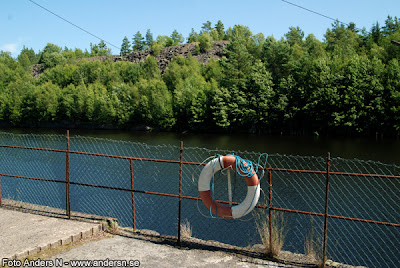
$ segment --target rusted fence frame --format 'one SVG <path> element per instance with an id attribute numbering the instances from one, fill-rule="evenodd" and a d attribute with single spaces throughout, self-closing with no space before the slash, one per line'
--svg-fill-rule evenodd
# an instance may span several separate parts
<path id="1" fill-rule="evenodd" d="M 122 191 L 127 191 L 131 192 L 132 198 L 132 222 L 133 230 L 136 230 L 134 192 L 178 198 L 178 232 L 177 243 L 179 247 L 181 243 L 181 214 L 182 198 L 196 200 L 201 200 L 197 197 L 187 196 L 182 196 L 182 174 L 183 164 L 188 165 L 206 165 L 206 163 L 192 162 L 183 161 L 183 142 L 181 142 L 180 151 L 180 161 L 145 158 L 141 158 L 129 156 L 121 156 L 74 151 L 70 151 L 69 134 L 67 130 L 67 150 L 60 150 L 56 149 L 18 146 L 0 145 L 0 147 L 9 148 L 49 151 L 66 153 L 66 179 L 65 181 L 23 176 L 18 176 L 7 174 L 0 174 L 0 177 L 4 176 L 62 183 L 66 183 L 66 214 L 69 219 L 71 217 L 70 206 L 70 184 L 83 186 L 117 190 Z M 307 214 L 315 216 L 324 216 L 324 222 L 323 260 L 323 264 L 326 264 L 327 241 L 327 236 L 328 218 L 333 218 L 371 223 L 388 225 L 398 227 L 400 227 L 400 224 L 383 222 L 333 215 L 328 215 L 329 187 L 329 174 L 337 175 L 356 176 L 400 179 L 400 176 L 377 174 L 367 174 L 343 172 L 330 172 L 330 155 L 328 152 L 327 165 L 327 171 L 286 169 L 280 168 L 264 168 L 268 171 L 269 177 L 269 202 L 268 206 L 263 206 L 257 205 L 258 208 L 269 209 L 269 222 L 270 244 L 272 244 L 272 210 L 294 213 Z M 325 209 L 325 214 L 273 207 L 272 202 L 272 171 L 281 172 L 307 173 L 316 174 L 326 174 Z M 113 187 L 82 183 L 70 182 L 69 169 L 69 157 L 70 153 L 77 154 L 130 160 L 131 189 Z M 147 161 L 179 164 L 179 195 L 139 190 L 134 189 L 133 166 L 133 160 L 138 161 Z M 1 186 L 0 181 L 0 206 L 2 205 Z M 227 201 L 217 200 L 219 203 L 230 204 Z M 233 202 L 235 205 L 240 203 Z"/>
<path id="2" fill-rule="evenodd" d="M 93 153 L 89 152 L 71 151 L 70 149 L 69 154 L 76 154 L 96 156 L 113 158 L 124 159 L 131 159 L 135 161 L 143 161 L 156 162 L 173 163 L 180 164 L 180 160 L 171 160 L 148 158 L 143 158 L 128 156 L 121 156 L 105 154 Z M 330 174 L 333 175 L 358 176 L 369 177 L 385 178 L 396 179 L 400 179 L 400 176 L 393 175 L 375 174 L 358 173 L 342 172 L 335 172 L 331 171 Z M 0 145 L 0 148 L 12 148 L 32 150 L 50 151 L 55 152 L 66 153 L 68 150 L 64 150 L 48 148 L 28 147 L 24 146 L 4 145 Z M 326 174 L 326 171 L 312 170 L 301 170 L 282 168 L 264 168 L 264 170 L 272 169 L 272 171 L 287 172 L 303 173 L 320 174 Z M 182 162 L 183 165 L 204 165 L 205 167 L 206 163 L 183 161 Z"/>
<path id="3" fill-rule="evenodd" d="M 70 147 L 69 130 L 67 130 L 67 141 L 66 160 L 66 214 L 69 219 L 71 218 L 70 201 L 70 159 L 69 150 L 70 152 Z"/>
<path id="4" fill-rule="evenodd" d="M 181 246 L 181 215 L 182 197 L 182 182 L 183 158 L 183 141 L 181 141 L 180 148 L 180 154 L 179 173 L 179 188 L 178 215 L 178 228 L 177 245 L 180 246 Z"/>
<path id="5" fill-rule="evenodd" d="M 0 207 L 2 207 L 2 199 L 1 186 L 1 175 L 0 177 Z"/>
<path id="6" fill-rule="evenodd" d="M 70 154 L 79 154 L 113 158 L 126 159 L 136 161 L 144 161 L 159 162 L 180 164 L 180 161 L 174 160 L 167 160 L 147 158 L 142 158 L 127 156 L 120 156 L 103 154 L 74 151 L 69 151 Z M 359 176 L 368 177 L 400 179 L 400 176 L 391 175 L 375 174 L 352 173 L 346 172 L 334 172 L 330 171 L 331 175 Z M 326 171 L 310 170 L 301 170 L 281 168 L 266 168 L 263 170 L 279 172 L 310 173 L 315 174 L 326 174 Z M 33 150 L 51 151 L 54 152 L 66 153 L 67 150 L 21 146 L 5 145 L 0 145 L 0 148 L 11 148 Z M 399 224 L 376 221 L 356 218 L 332 215 L 328 215 L 328 217 L 342 219 L 359 221 L 389 225 L 399 227 Z M 58 180 L 44 179 L 30 177 L 5 174 L 0 173 L 0 176 L 4 176 L 21 178 L 65 183 L 65 181 Z M 70 184 L 75 184 L 85 186 L 89 186 L 101 188 L 106 188 L 127 191 L 132 191 L 127 189 L 112 187 L 107 187 L 98 185 L 70 182 Z M 313 214 L 318 215 L 318 213 L 287 209 L 282 208 L 278 208 L 271 206 L 271 209 L 304 214 Z M 167 194 L 152 192 L 148 191 L 134 190 L 136 192 L 160 195 L 179 197 L 179 195 Z M 182 161 L 182 165 L 204 165 L 206 163 Z M 200 200 L 198 197 L 182 196 L 182 198 Z M 269 206 L 257 205 L 258 208 L 267 208 Z M 227 204 L 230 202 L 218 200 L 221 203 Z M 234 202 L 232 204 L 238 204 L 240 203 Z"/>
<path id="7" fill-rule="evenodd" d="M 156 162 L 173 163 L 180 164 L 180 160 L 167 160 L 163 159 L 143 158 L 128 156 L 120 156 L 104 154 L 86 152 L 74 151 L 69 150 L 69 154 L 76 154 L 96 156 L 103 157 L 123 159 L 131 159 L 134 161 L 145 161 Z M 400 179 L 400 176 L 393 175 L 375 174 L 356 173 L 344 172 L 335 172 L 331 171 L 330 174 L 333 175 L 356 176 L 371 177 L 383 178 L 396 179 Z M 269 170 L 281 172 L 307 173 L 316 174 L 326 174 L 326 171 L 312 170 L 301 170 L 281 168 L 266 168 L 263 170 Z M 0 148 L 11 148 L 33 150 L 50 151 L 55 152 L 66 153 L 67 150 L 54 149 L 48 148 L 28 147 L 24 146 L 0 145 Z M 206 163 L 183 161 L 182 162 L 183 165 L 206 165 Z"/>
<path id="8" fill-rule="evenodd" d="M 70 154 L 79 154 L 113 158 L 126 159 L 134 161 L 144 161 L 159 162 L 180 164 L 180 161 L 174 160 L 169 160 L 146 158 L 142 158 L 127 156 L 120 156 L 103 154 L 74 151 L 69 151 Z M 359 176 L 368 177 L 400 179 L 400 176 L 391 175 L 375 174 L 352 173 L 346 172 L 334 172 L 330 171 L 331 175 Z M 310 170 L 302 170 L 279 168 L 266 168 L 263 170 L 279 172 L 310 173 L 315 174 L 326 174 L 326 171 Z M 67 150 L 44 148 L 20 146 L 4 145 L 0 145 L 0 148 L 11 148 L 33 150 L 51 151 L 54 152 L 66 153 Z M 398 227 L 400 224 L 368 220 L 334 215 L 328 215 L 328 217 L 342 219 L 353 220 L 374 223 L 380 223 L 386 225 L 392 225 Z M 4 176 L 37 180 L 65 183 L 65 181 L 57 180 L 36 178 L 32 177 L 4 174 L 0 173 L 0 176 Z M 106 188 L 127 191 L 132 191 L 131 189 L 103 186 L 91 184 L 77 183 L 71 182 L 69 183 L 84 186 L 89 186 L 101 188 Z M 318 213 L 308 212 L 304 211 L 279 208 L 271 206 L 271 209 L 304 214 L 319 215 Z M 135 190 L 133 191 L 136 192 L 160 195 L 179 197 L 179 195 L 167 194 L 147 191 Z M 205 165 L 205 163 L 196 162 L 182 161 L 182 165 Z M 182 196 L 182 198 L 200 200 L 198 197 Z M 267 208 L 269 206 L 257 205 L 258 208 Z M 230 202 L 218 200 L 218 202 L 228 204 Z M 240 203 L 234 202 L 232 204 L 238 204 Z"/>
<path id="9" fill-rule="evenodd" d="M 326 180 L 325 199 L 325 206 L 324 225 L 324 232 L 323 251 L 323 260 L 322 264 L 324 268 L 325 267 L 327 258 L 327 245 L 328 237 L 327 239 L 328 223 L 328 212 L 329 194 L 329 190 L 330 174 L 330 170 L 331 162 L 330 153 L 328 153 L 328 155 L 326 165 Z"/>
<path id="10" fill-rule="evenodd" d="M 91 184 L 82 183 L 74 182 L 70 182 L 71 185 L 85 186 L 90 187 L 107 189 L 123 191 L 146 194 L 170 197 L 179 198 L 179 195 L 173 194 L 163 193 L 148 191 L 133 189 L 135 190 L 130 189 L 114 187 Z M 387 226 L 400 227 L 400 224 L 394 223 L 377 221 L 357 218 L 353 218 L 344 216 L 330 215 L 329 213 L 328 217 L 331 218 L 347 220 L 352 221 L 356 221 L 368 223 L 385 225 Z M 257 205 L 256 208 L 276 210 L 279 211 L 309 215 L 322 216 L 323 218 L 325 214 L 321 213 L 303 211 L 276 207 L 271 206 L 270 208 L 264 205 Z M 51 179 L 39 178 L 24 176 L 15 175 L 0 173 L 0 176 L 34 180 L 51 182 L 62 183 L 67 183 L 62 180 L 55 180 Z M 183 200 L 184 199 L 200 201 L 201 199 L 198 197 L 188 196 L 182 195 Z M 224 200 L 216 200 L 217 202 L 225 204 L 229 204 L 229 202 Z M 237 205 L 241 203 L 236 202 L 232 202 L 233 205 Z"/>
<path id="11" fill-rule="evenodd" d="M 272 242 L 272 206 L 272 169 L 268 169 L 269 181 L 269 202 L 268 206 L 269 218 L 269 244 L 271 250 Z"/>
<path id="12" fill-rule="evenodd" d="M 135 208 L 134 191 L 134 184 L 133 167 L 133 161 L 134 160 L 130 159 L 130 167 L 131 185 L 131 194 L 132 212 L 132 225 L 134 232 L 136 229 L 136 221 Z"/>

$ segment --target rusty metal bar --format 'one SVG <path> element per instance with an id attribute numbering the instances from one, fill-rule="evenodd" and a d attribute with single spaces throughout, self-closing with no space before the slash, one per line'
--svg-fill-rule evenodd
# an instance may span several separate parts
<path id="1" fill-rule="evenodd" d="M 64 180 L 55 180 L 51 179 L 39 178 L 24 176 L 15 175 L 7 174 L 0 173 L 0 176 L 11 177 L 17 178 L 28 179 L 42 181 L 54 182 L 61 183 L 66 183 L 66 181 Z"/>
<path id="2" fill-rule="evenodd" d="M 135 232 L 136 228 L 135 212 L 135 208 L 134 191 L 134 184 L 133 167 L 133 161 L 134 160 L 130 159 L 130 166 L 131 184 L 131 191 L 132 209 L 132 223 L 133 229 Z"/>
<path id="3" fill-rule="evenodd" d="M 342 216 L 332 215 L 328 214 L 328 217 L 331 218 L 340 219 L 345 220 L 362 222 L 369 223 L 378 224 L 396 227 L 400 227 L 400 224 L 387 222 L 383 222 L 371 220 Z M 305 211 L 282 208 L 272 207 L 270 208 L 273 210 L 281 211 L 285 212 L 303 214 L 308 215 L 319 216 L 323 217 L 326 215 L 323 213 L 309 212 Z"/>
<path id="4" fill-rule="evenodd" d="M 137 161 L 163 162 L 168 163 L 173 163 L 180 164 L 180 161 L 174 160 L 169 160 L 146 158 L 142 158 L 127 156 L 120 156 L 104 154 L 86 152 L 74 151 L 69 151 L 70 154 L 78 154 L 96 156 L 113 158 L 124 159 L 131 159 Z M 393 175 L 375 174 L 352 173 L 348 172 L 330 172 L 331 176 L 332 175 L 359 176 L 385 178 L 400 179 L 400 176 Z M 64 150 L 46 148 L 30 147 L 22 146 L 0 145 L 0 147 L 7 148 L 12 148 L 34 150 L 39 150 L 57 152 L 65 153 L 68 151 Z M 286 172 L 303 173 L 322 174 L 326 174 L 326 171 L 312 170 L 302 170 L 279 168 L 272 168 L 273 171 Z M 206 163 L 183 161 L 182 160 L 182 164 L 189 165 L 206 165 Z M 264 168 L 264 170 L 271 169 L 269 168 Z"/>
<path id="5" fill-rule="evenodd" d="M 66 214 L 70 220 L 71 217 L 70 204 L 70 154 L 69 156 L 70 145 L 69 130 L 67 130 L 67 142 L 66 161 Z"/>
<path id="6" fill-rule="evenodd" d="M 67 151 L 65 150 L 56 149 L 48 148 L 31 147 L 22 146 L 6 145 L 0 145 L 1 148 L 14 148 L 19 149 L 36 150 L 47 151 L 60 152 L 64 153 Z"/>
<path id="7" fill-rule="evenodd" d="M 347 172 L 330 172 L 331 175 L 336 175 L 353 176 L 372 177 L 383 178 L 396 179 L 400 179 L 400 176 L 393 175 L 375 174 L 354 173 Z M 276 168 L 271 169 L 274 171 L 284 172 L 303 173 L 322 174 L 326 174 L 326 171 L 308 170 L 300 170 L 290 169 Z"/>
<path id="8" fill-rule="evenodd" d="M 1 175 L 0 177 L 0 208 L 2 205 L 2 200 L 1 187 Z"/>
<path id="9" fill-rule="evenodd" d="M 181 246 L 181 215 L 182 197 L 182 178 L 183 160 L 183 141 L 181 141 L 180 147 L 180 151 L 179 178 L 179 196 L 178 215 L 178 237 L 177 242 L 178 246 Z"/>
<path id="10" fill-rule="evenodd" d="M 269 245 L 271 251 L 272 243 L 272 208 L 271 210 L 272 206 L 272 169 L 270 169 L 268 170 L 269 174 Z"/>
<path id="11" fill-rule="evenodd" d="M 343 219 L 346 220 L 385 225 L 389 226 L 400 227 L 400 224 L 387 222 L 383 222 L 371 220 L 357 218 L 353 218 L 344 216 L 328 215 L 329 218 Z M 66 183 L 66 180 L 55 180 L 51 179 L 39 178 L 24 176 L 15 175 L 0 173 L 0 176 L 34 180 L 61 183 Z M 73 182 L 69 184 L 91 187 L 107 189 L 132 192 L 132 190 L 123 188 L 104 186 L 93 184 L 89 184 Z M 298 210 L 288 209 L 275 207 L 271 207 L 270 209 L 280 211 L 294 213 L 304 214 L 309 215 L 322 216 L 322 217 L 326 214 L 320 213 L 310 212 Z M 139 190 L 134 189 L 134 193 L 139 193 L 155 195 L 171 197 L 179 198 L 179 195 Z M 201 200 L 199 197 L 187 196 L 182 195 L 182 199 L 186 199 L 199 201 Z M 269 209 L 269 206 L 261 205 L 256 205 L 256 208 Z M 229 204 L 229 201 L 219 200 L 215 200 L 218 202 L 224 204 Z M 233 205 L 238 205 L 241 203 L 236 202 L 232 202 Z"/>
<path id="12" fill-rule="evenodd" d="M 326 182 L 325 209 L 324 229 L 324 233 L 323 250 L 323 267 L 325 267 L 327 258 L 327 239 L 328 217 L 328 212 L 329 192 L 329 180 L 330 168 L 331 162 L 330 153 L 328 152 L 326 167 Z"/>

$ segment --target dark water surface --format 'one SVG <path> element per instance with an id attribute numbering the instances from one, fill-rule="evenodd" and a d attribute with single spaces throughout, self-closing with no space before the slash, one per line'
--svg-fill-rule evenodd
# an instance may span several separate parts
<path id="1" fill-rule="evenodd" d="M 400 165 L 400 139 L 392 138 L 367 138 L 319 137 L 289 136 L 264 136 L 248 134 L 211 134 L 162 132 L 131 131 L 119 130 L 98 130 L 74 129 L 70 131 L 70 135 L 90 136 L 100 138 L 105 138 L 117 140 L 140 142 L 152 145 L 161 145 L 166 144 L 178 146 L 182 140 L 185 147 L 201 147 L 211 149 L 219 149 L 237 151 L 245 151 L 264 152 L 270 154 L 278 153 L 280 154 L 310 156 L 320 156 L 325 157 L 329 151 L 332 157 L 339 157 L 349 159 L 357 158 L 358 159 L 378 161 L 388 164 L 393 164 Z M 0 129 L 0 131 L 15 133 L 56 134 L 66 134 L 66 130 L 52 129 L 23 129 L 19 128 L 11 129 Z"/>

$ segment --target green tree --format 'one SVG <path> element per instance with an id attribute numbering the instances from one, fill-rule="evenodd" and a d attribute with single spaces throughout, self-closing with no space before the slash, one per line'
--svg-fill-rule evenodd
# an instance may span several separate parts
<path id="1" fill-rule="evenodd" d="M 285 34 L 286 39 L 292 47 L 294 44 L 298 44 L 301 45 L 304 37 L 304 32 L 298 27 L 289 27 L 289 32 Z"/>
<path id="2" fill-rule="evenodd" d="M 385 37 L 388 36 L 392 35 L 392 34 L 400 29 L 400 19 L 399 19 L 396 17 L 394 17 L 388 16 L 386 20 L 385 19 L 385 24 L 382 28 L 382 33 Z"/>
<path id="3" fill-rule="evenodd" d="M 129 39 L 125 36 L 122 43 L 120 53 L 122 55 L 132 52 L 131 51 L 130 45 L 131 46 Z"/>
<path id="4" fill-rule="evenodd" d="M 385 116 L 386 114 L 385 124 L 388 129 L 392 131 L 396 131 L 398 136 L 400 133 L 400 89 L 399 91 L 400 85 L 400 65 L 398 60 L 394 57 L 387 65 L 385 71 L 384 85 L 385 87 Z"/>
<path id="5" fill-rule="evenodd" d="M 218 34 L 218 36 L 219 38 L 215 40 L 225 40 L 226 36 L 224 30 L 224 25 L 221 20 L 218 20 L 218 21 L 214 28 Z"/>
<path id="6" fill-rule="evenodd" d="M 115 63 L 115 69 L 119 74 L 119 75 L 122 79 L 123 83 L 130 83 L 134 84 L 139 81 L 139 79 L 144 77 L 145 73 L 141 65 L 134 63 L 133 63 L 126 61 L 120 61 Z"/>
<path id="7" fill-rule="evenodd" d="M 51 43 L 47 43 L 43 50 L 40 54 L 39 60 L 38 63 L 44 63 L 44 59 L 43 58 L 46 54 L 55 53 L 61 54 L 62 52 L 62 48 L 56 45 Z"/>
<path id="8" fill-rule="evenodd" d="M 105 40 L 102 40 L 98 43 L 100 44 L 96 44 L 90 43 L 91 50 L 90 55 L 91 57 L 102 56 L 106 56 L 111 55 L 111 49 L 109 49 L 104 41 Z"/>
<path id="9" fill-rule="evenodd" d="M 75 48 L 75 58 L 79 58 L 77 59 L 87 57 L 87 55 L 85 55 L 85 54 L 81 49 L 77 48 Z"/>
<path id="10" fill-rule="evenodd" d="M 158 127 L 162 129 L 170 129 L 175 125 L 175 120 L 173 116 L 172 99 L 172 94 L 168 90 L 164 82 L 160 79 L 142 79 L 135 85 L 137 86 L 140 98 L 138 104 L 138 108 L 135 113 L 140 122 L 148 125 Z"/>
<path id="11" fill-rule="evenodd" d="M 160 45 L 161 43 L 163 47 L 167 47 L 172 46 L 174 41 L 173 41 L 171 37 L 167 36 L 165 36 L 159 35 L 157 38 L 157 43 L 158 41 Z"/>
<path id="12" fill-rule="evenodd" d="M 225 130 L 229 129 L 230 125 L 231 125 L 231 121 L 229 117 L 230 111 L 229 105 L 231 101 L 231 95 L 229 90 L 223 87 L 213 87 L 210 93 L 211 98 L 210 103 L 210 107 L 212 115 L 212 121 L 214 125 L 218 128 Z"/>
<path id="13" fill-rule="evenodd" d="M 293 50 L 289 43 L 285 40 L 276 41 L 273 37 L 268 37 L 265 42 L 263 46 L 263 60 L 266 65 L 268 71 L 271 72 L 273 78 L 274 84 L 280 84 L 279 79 L 287 77 L 292 72 L 293 68 L 291 64 L 291 57 Z"/>
<path id="14" fill-rule="evenodd" d="M 183 56 L 177 56 L 172 59 L 165 71 L 163 78 L 169 90 L 172 92 L 174 91 L 181 80 L 185 80 L 191 76 L 201 74 L 201 64 L 193 57 L 184 58 Z"/>
<path id="15" fill-rule="evenodd" d="M 349 58 L 360 50 L 361 39 L 358 34 L 345 27 L 345 25 L 336 21 L 332 26 L 332 30 L 328 29 L 325 35 L 326 43 L 327 45 L 326 50 L 344 59 Z"/>
<path id="16" fill-rule="evenodd" d="M 213 80 L 218 83 L 222 81 L 223 77 L 222 68 L 219 60 L 212 58 L 211 58 L 208 63 L 203 70 L 203 75 L 207 82 L 211 82 Z"/>
<path id="17" fill-rule="evenodd" d="M 376 22 L 376 24 L 372 26 L 371 31 L 371 38 L 373 42 L 377 44 L 381 44 L 383 38 L 383 34 L 381 30 L 381 28 L 378 22 Z"/>
<path id="18" fill-rule="evenodd" d="M 246 112 L 244 126 L 248 128 L 253 132 L 265 130 L 270 123 L 269 120 L 269 112 L 272 100 L 274 93 L 273 87 L 272 78 L 271 74 L 265 69 L 265 65 L 259 60 L 256 60 L 252 67 L 246 90 L 246 94 L 247 102 L 246 107 L 244 107 Z"/>
<path id="19" fill-rule="evenodd" d="M 201 26 L 202 32 L 210 32 L 212 30 L 212 26 L 210 21 L 206 21 L 208 22 L 203 23 L 202 28 Z"/>
<path id="20" fill-rule="evenodd" d="M 31 63 L 27 54 L 20 54 L 18 57 L 18 62 L 22 68 L 23 67 L 27 72 L 30 69 Z"/>
<path id="21" fill-rule="evenodd" d="M 57 65 L 62 65 L 66 63 L 66 60 L 64 56 L 60 53 L 56 52 L 50 52 L 52 53 L 45 52 L 47 53 L 43 53 L 41 60 L 45 65 L 46 68 L 51 68 L 56 66 Z"/>
<path id="22" fill-rule="evenodd" d="M 211 49 L 213 45 L 213 41 L 209 33 L 207 32 L 203 32 L 199 37 L 199 44 L 200 52 L 207 52 Z"/>
<path id="23" fill-rule="evenodd" d="M 150 29 L 147 29 L 147 30 L 145 38 L 145 48 L 148 49 L 152 49 L 154 42 L 153 38 L 153 34 L 151 33 Z"/>
<path id="24" fill-rule="evenodd" d="M 188 43 L 197 42 L 199 41 L 199 35 L 192 27 L 190 34 L 189 32 Z"/>
<path id="25" fill-rule="evenodd" d="M 206 94 L 208 90 L 207 88 L 207 84 L 203 77 L 199 74 L 195 74 L 190 76 L 185 79 L 179 80 L 173 93 L 174 99 L 174 112 L 177 123 L 178 128 L 182 130 L 187 129 L 200 129 L 202 124 L 205 122 L 207 108 L 206 107 L 207 101 Z"/>
<path id="26" fill-rule="evenodd" d="M 132 45 L 132 50 L 135 51 L 142 51 L 144 48 L 145 43 L 144 42 L 144 38 L 141 34 L 139 30 L 134 36 L 133 38 Z"/>
<path id="27" fill-rule="evenodd" d="M 171 35 L 170 38 L 171 36 L 172 41 L 172 45 L 175 46 L 180 44 L 184 42 L 184 38 L 182 34 L 178 33 L 176 29 L 175 29 Z"/>
<path id="28" fill-rule="evenodd" d="M 22 56 L 25 55 L 27 56 L 29 60 L 29 64 L 32 65 L 37 64 L 39 60 L 39 55 L 36 54 L 32 48 L 30 49 L 29 49 L 24 46 L 20 53 L 18 57 L 18 62 Z"/>
<path id="29" fill-rule="evenodd" d="M 144 78 L 145 77 L 149 79 L 153 78 L 157 78 L 160 79 L 161 77 L 161 72 L 159 68 L 158 64 L 156 60 L 153 56 L 148 56 L 150 57 L 147 57 L 143 65 Z"/>
<path id="30" fill-rule="evenodd" d="M 248 46 L 251 42 L 251 32 L 249 32 L 247 28 L 239 25 L 236 25 L 234 29 L 230 42 L 226 48 L 226 57 L 221 61 L 224 77 L 224 81 L 222 85 L 223 86 L 229 89 L 235 87 L 240 90 L 245 88 L 252 64 L 254 60 L 252 56 L 248 50 Z"/>
<path id="31" fill-rule="evenodd" d="M 313 34 L 310 34 L 306 37 L 305 42 L 305 47 L 307 52 L 311 57 L 316 59 L 317 58 L 324 57 L 326 56 L 326 52 L 323 45 Z"/>
<path id="32" fill-rule="evenodd" d="M 153 44 L 152 49 L 152 53 L 154 56 L 158 56 L 161 52 L 162 50 L 165 46 L 165 44 L 159 41 L 155 41 Z"/>

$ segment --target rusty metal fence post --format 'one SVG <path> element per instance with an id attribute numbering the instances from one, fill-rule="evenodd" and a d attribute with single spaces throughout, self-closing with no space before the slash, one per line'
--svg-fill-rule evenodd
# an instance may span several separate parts
<path id="1" fill-rule="evenodd" d="M 2 205 L 2 199 L 1 186 L 1 175 L 0 177 L 0 208 Z"/>
<path id="2" fill-rule="evenodd" d="M 135 208 L 134 191 L 134 184 L 133 167 L 133 161 L 134 160 L 130 159 L 130 166 L 131 184 L 131 188 L 132 208 L 132 218 L 133 216 L 132 223 L 133 229 L 135 232 L 136 228 L 135 212 Z"/>
<path id="3" fill-rule="evenodd" d="M 178 236 L 177 245 L 180 246 L 181 244 L 181 219 L 182 193 L 182 177 L 183 159 L 183 141 L 181 141 L 180 148 L 180 159 L 179 166 L 180 164 L 179 177 L 179 197 L 178 216 Z"/>
<path id="4" fill-rule="evenodd" d="M 324 233 L 323 252 L 323 267 L 325 267 L 327 259 L 327 238 L 328 218 L 328 211 L 329 191 L 329 180 L 330 168 L 331 162 L 330 153 L 328 152 L 326 167 L 326 186 L 325 205 L 324 225 Z"/>
<path id="5" fill-rule="evenodd" d="M 69 130 L 67 130 L 67 142 L 66 161 L 66 214 L 70 220 L 71 217 L 70 206 L 70 168 L 70 154 L 69 156 L 70 147 Z"/>
<path id="6" fill-rule="evenodd" d="M 272 243 L 272 169 L 270 168 L 268 169 L 269 179 L 269 245 L 271 249 Z"/>

